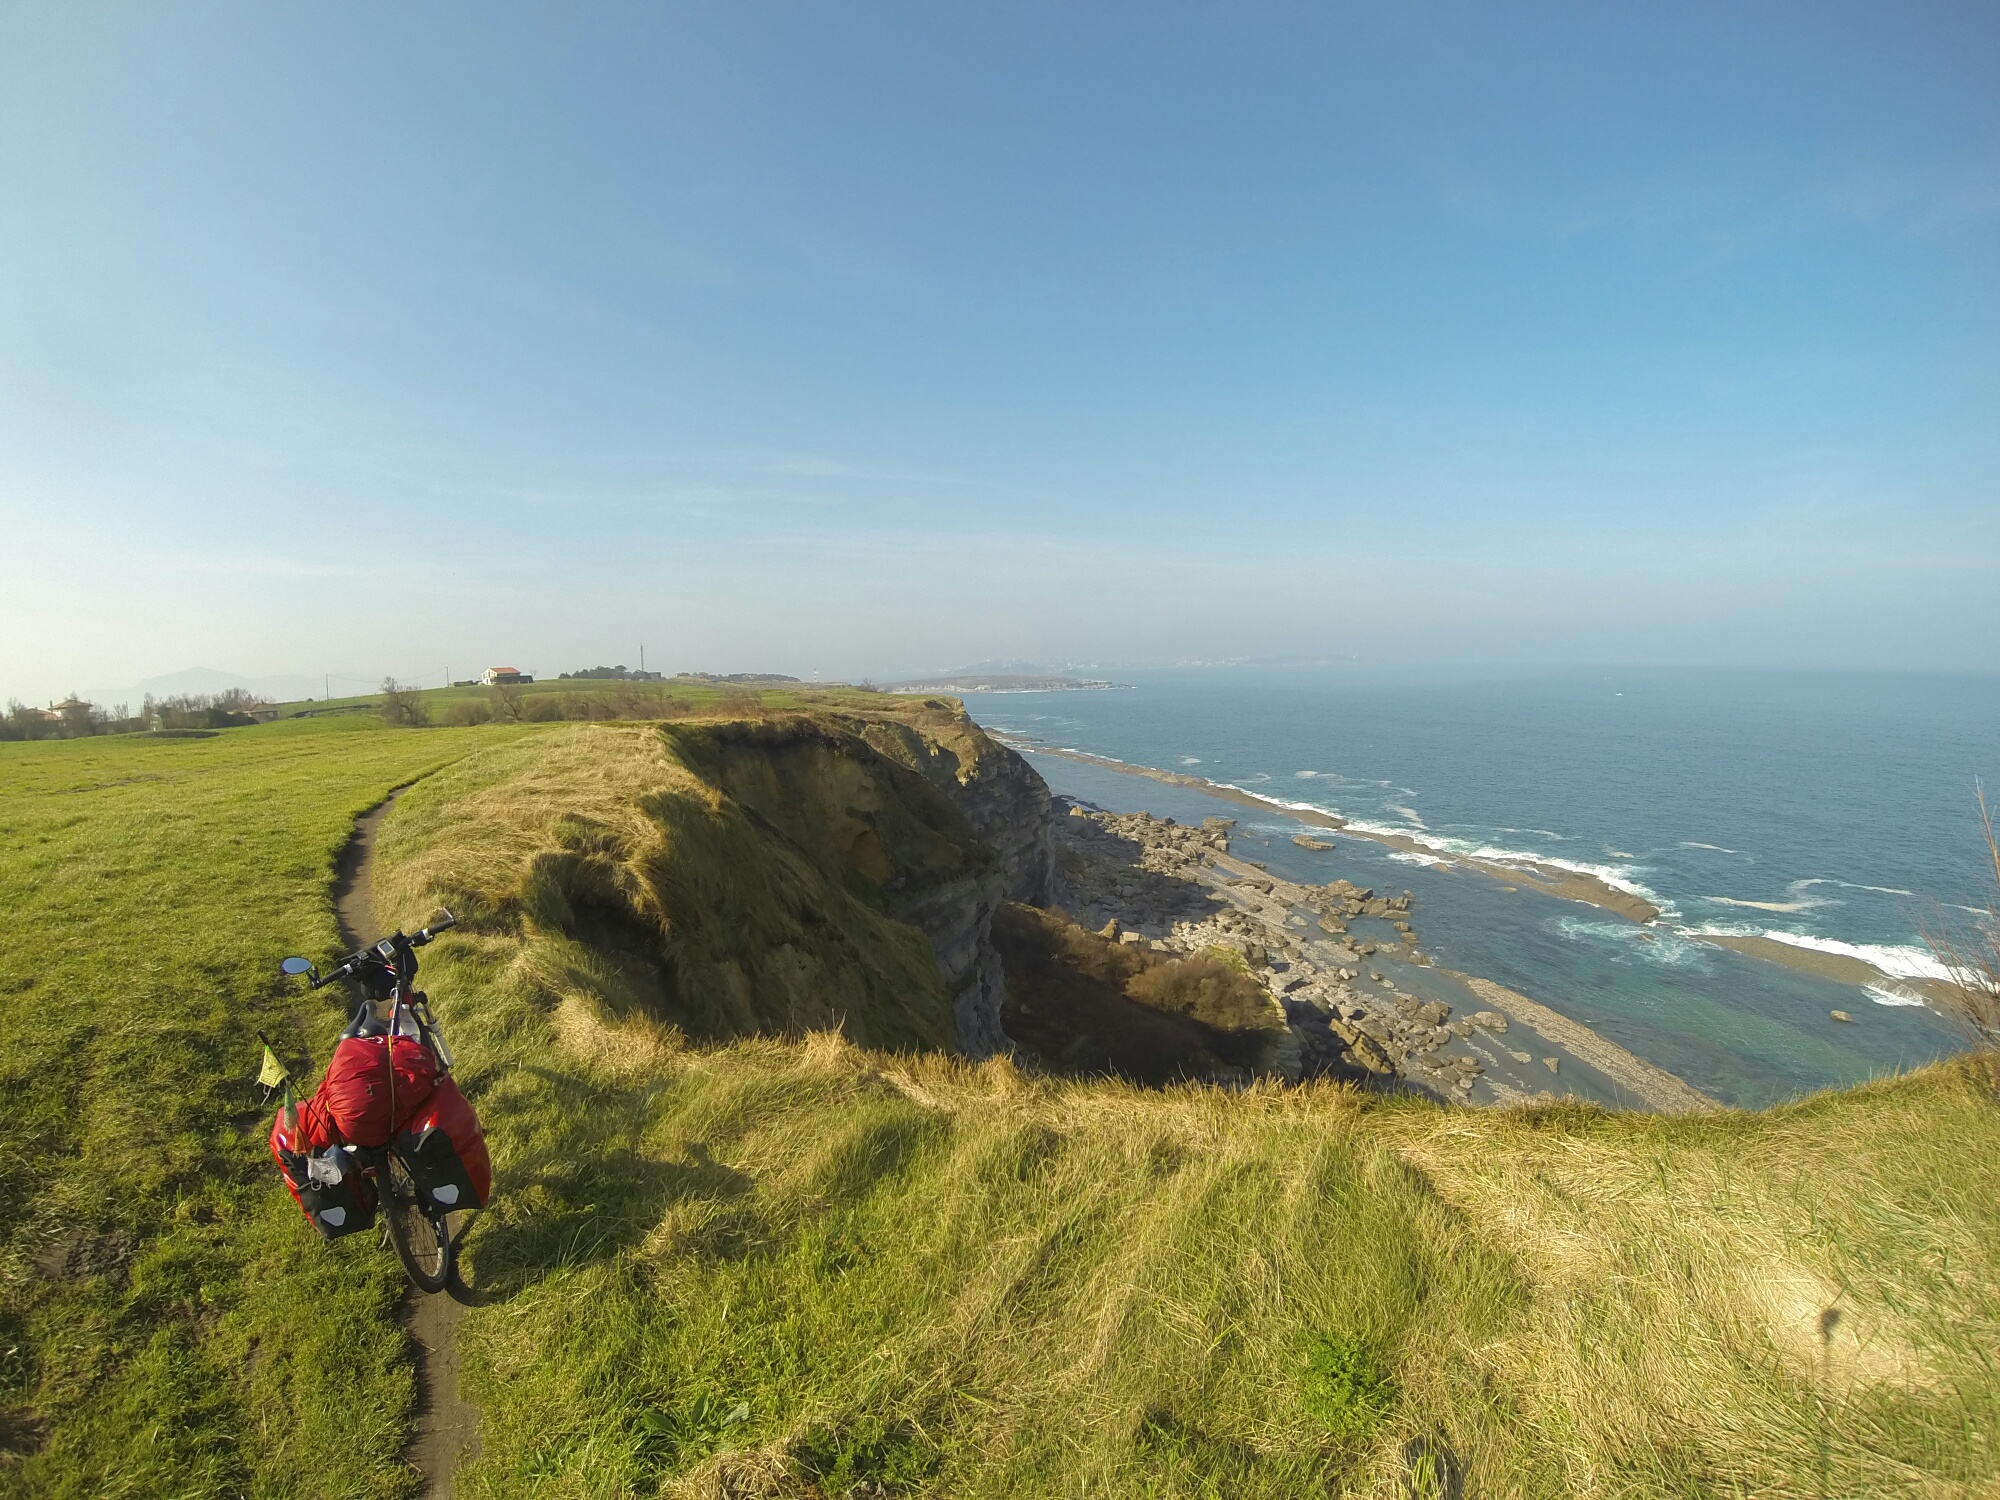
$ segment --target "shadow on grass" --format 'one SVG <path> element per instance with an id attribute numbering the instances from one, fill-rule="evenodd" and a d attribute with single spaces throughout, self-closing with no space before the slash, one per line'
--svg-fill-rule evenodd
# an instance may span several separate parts
<path id="1" fill-rule="evenodd" d="M 693 1204 L 716 1210 L 752 1195 L 756 1184 L 752 1176 L 722 1162 L 700 1141 L 685 1143 L 679 1160 L 661 1160 L 636 1149 L 647 1115 L 644 1103 L 626 1090 L 601 1086 L 551 1069 L 525 1068 L 541 1087 L 531 1109 L 542 1118 L 510 1133 L 535 1144 L 496 1172 L 493 1204 L 472 1227 L 466 1247 L 475 1273 L 467 1294 L 484 1303 L 501 1302 L 554 1271 L 583 1266 L 612 1256 L 644 1239 L 676 1207 Z"/>
<path id="2" fill-rule="evenodd" d="M 1128 1494 L 1139 1497 L 1193 1494 L 1207 1500 L 1232 1500 L 1247 1493 L 1341 1494 L 1342 1460 L 1336 1449 L 1308 1455 L 1269 1455 L 1242 1440 L 1210 1432 L 1184 1415 L 1164 1406 L 1153 1406 L 1142 1417 L 1134 1441 L 1131 1465 L 1124 1477 Z"/>

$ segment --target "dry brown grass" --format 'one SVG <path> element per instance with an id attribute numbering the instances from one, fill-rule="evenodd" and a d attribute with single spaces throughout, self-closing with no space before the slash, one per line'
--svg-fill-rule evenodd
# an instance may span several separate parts
<path id="1" fill-rule="evenodd" d="M 1886 1082 L 1756 1116 L 1732 1114 L 1699 1124 L 1612 1115 L 1551 1125 L 1518 1111 L 1405 1116 L 1404 1150 L 1441 1195 L 1511 1250 L 1536 1294 L 1516 1328 L 1480 1355 L 1514 1387 L 1532 1391 L 1542 1421 L 1555 1432 L 1575 1492 L 1599 1492 L 1616 1463 L 1699 1446 L 1711 1483 L 1807 1494 L 1821 1466 L 1868 1477 L 1869 1493 L 1891 1493 L 1918 1481 L 1920 1466 L 1894 1460 L 1882 1440 L 1897 1406 L 1941 1408 L 1969 1389 L 1985 1388 L 1984 1411 L 1992 1411 L 1993 1352 L 2000 1349 L 2000 1249 L 1990 1205 L 2000 1197 L 1996 1123 L 1981 1068 L 1962 1062 L 1933 1069 L 1926 1084 Z M 1972 1493 L 1919 1482 L 1913 1492 Z"/>
<path id="2" fill-rule="evenodd" d="M 1970 934 L 1938 911 L 1924 934 L 1928 946 L 1955 977 L 1955 982 L 1927 987 L 1978 1048 L 2000 1053 L 2000 841 L 1996 841 L 1992 817 L 1980 786 L 1976 792 L 1982 831 L 1993 875 L 1993 893 L 1985 910 L 1974 917 Z"/>

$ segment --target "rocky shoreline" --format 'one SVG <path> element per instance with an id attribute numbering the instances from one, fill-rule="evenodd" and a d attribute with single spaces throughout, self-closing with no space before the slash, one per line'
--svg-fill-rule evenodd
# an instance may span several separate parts
<path id="1" fill-rule="evenodd" d="M 1503 1104 L 1570 1093 L 1664 1113 L 1698 1113 L 1719 1108 L 1715 1100 L 1572 1020 L 1496 984 L 1438 967 L 1422 952 L 1411 893 L 1377 892 L 1339 879 L 1321 887 L 1286 880 L 1230 853 L 1231 819 L 1209 817 L 1198 828 L 1144 813 L 1112 814 L 1060 796 L 1055 799 L 1055 896 L 1078 924 L 1167 954 L 1226 951 L 1263 984 L 1290 1040 L 1270 1057 L 1266 1071 L 1289 1079 L 1331 1075 L 1386 1089 L 1413 1089 L 1464 1104 Z"/>
<path id="2" fill-rule="evenodd" d="M 1501 861 L 1436 849 L 1406 835 L 1355 827 L 1342 818 L 1310 808 L 1301 808 L 1198 777 L 998 735 L 994 737 L 1018 750 L 1065 759 L 1196 791 L 1206 796 L 1279 815 L 1312 827 L 1326 828 L 1422 857 L 1427 864 L 1473 871 L 1506 884 L 1597 907 L 1642 925 L 1654 923 L 1662 913 L 1651 901 L 1587 872 L 1529 859 Z M 1948 1014 L 1953 1001 L 1948 987 L 1935 980 L 1913 979 L 1888 972 L 1862 960 L 1751 935 L 1719 934 L 1681 929 L 1683 937 L 1802 972 L 1856 986 L 1889 985 L 1921 996 L 1933 1009 Z"/>
<path id="3" fill-rule="evenodd" d="M 1590 873 L 1536 860 L 1500 861 L 1464 854 L 1443 852 L 1406 835 L 1354 827 L 1345 819 L 1310 808 L 1297 807 L 1204 778 L 1124 762 L 1079 751 L 1019 743 L 1017 747 L 1201 792 L 1206 796 L 1281 815 L 1307 825 L 1342 831 L 1349 835 L 1418 855 L 1439 865 L 1464 868 L 1561 898 L 1587 903 L 1644 924 L 1660 916 L 1659 908 L 1639 896 Z"/>

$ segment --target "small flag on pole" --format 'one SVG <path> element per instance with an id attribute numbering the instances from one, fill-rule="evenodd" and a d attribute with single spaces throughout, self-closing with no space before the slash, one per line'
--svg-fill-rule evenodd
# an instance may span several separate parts
<path id="1" fill-rule="evenodd" d="M 274 1090 L 289 1082 L 289 1075 L 268 1044 L 263 1047 L 262 1066 L 257 1079 L 258 1084 L 267 1089 Z"/>
<path id="2" fill-rule="evenodd" d="M 257 1083 L 267 1091 L 267 1100 L 271 1091 L 282 1090 L 283 1100 L 281 1115 L 284 1129 L 288 1137 L 298 1128 L 290 1074 L 276 1055 L 267 1038 L 259 1031 L 259 1039 L 263 1046 L 262 1061 Z"/>

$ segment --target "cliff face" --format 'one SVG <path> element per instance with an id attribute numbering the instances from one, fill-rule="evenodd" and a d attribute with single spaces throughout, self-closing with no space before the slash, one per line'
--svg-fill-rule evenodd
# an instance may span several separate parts
<path id="1" fill-rule="evenodd" d="M 1050 880 L 1049 793 L 1029 766 L 980 732 L 954 705 L 889 701 L 881 711 L 814 711 L 761 719 L 586 727 L 535 736 L 434 779 L 412 806 L 443 798 L 428 816 L 404 820 L 426 847 L 410 872 L 430 896 L 468 914 L 467 929 L 518 937 L 555 1003 L 580 1003 L 599 1015 L 645 1014 L 706 1040 L 837 1027 L 858 1043 L 895 1049 L 955 1049 L 979 1058 L 1010 1046 L 1001 1023 L 1006 984 L 991 932 L 995 911 L 1012 894 L 1042 895 Z"/>
<path id="2" fill-rule="evenodd" d="M 1001 1020 L 1006 997 L 1004 967 L 992 936 L 992 920 L 1002 900 L 1041 904 L 1050 899 L 1054 878 L 1052 803 L 1047 785 L 1017 752 L 995 742 L 949 700 L 921 700 L 895 716 L 868 716 L 853 725 L 866 743 L 891 760 L 916 772 L 951 801 L 977 838 L 993 854 L 998 882 L 975 889 L 938 887 L 911 902 L 904 917 L 930 936 L 952 997 L 958 1048 L 977 1059 L 1011 1048 Z"/>
<path id="3" fill-rule="evenodd" d="M 978 1059 L 1009 1047 L 1000 1019 L 1005 996 L 1004 972 L 991 933 L 994 914 L 1004 899 L 1045 899 L 1053 870 L 1049 791 L 1033 769 L 950 706 L 918 705 L 913 713 L 822 716 L 668 732 L 682 762 L 834 872 L 846 886 L 929 939 L 950 1007 L 952 1038 L 959 1050 Z"/>
<path id="4" fill-rule="evenodd" d="M 1017 752 L 996 742 L 962 712 L 942 700 L 921 700 L 911 716 L 860 720 L 859 732 L 871 746 L 920 774 L 950 797 L 980 838 L 995 852 L 1005 879 L 1004 899 L 1035 905 L 1046 904 L 1051 897 L 1055 871 L 1052 798 L 1046 783 Z"/>

